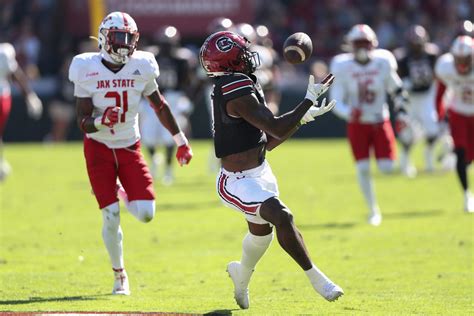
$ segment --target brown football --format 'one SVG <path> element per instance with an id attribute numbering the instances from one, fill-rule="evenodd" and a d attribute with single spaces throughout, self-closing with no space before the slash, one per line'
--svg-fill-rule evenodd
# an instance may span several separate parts
<path id="1" fill-rule="evenodd" d="M 292 64 L 299 64 L 304 62 L 311 56 L 313 47 L 312 42 L 309 36 L 305 33 L 301 32 L 297 32 L 289 36 L 285 41 L 283 47 L 283 54 L 286 61 Z"/>

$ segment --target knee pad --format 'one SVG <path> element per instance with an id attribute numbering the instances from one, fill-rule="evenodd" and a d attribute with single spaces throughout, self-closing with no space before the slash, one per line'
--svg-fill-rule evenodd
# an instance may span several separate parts
<path id="1" fill-rule="evenodd" d="M 378 169 L 383 173 L 390 173 L 392 172 L 394 168 L 394 164 L 393 160 L 389 159 L 381 159 L 377 160 Z"/>
<path id="2" fill-rule="evenodd" d="M 155 201 L 153 200 L 135 200 L 129 202 L 129 207 L 136 218 L 142 222 L 146 223 L 151 221 L 154 217 L 155 213 Z"/>
<path id="3" fill-rule="evenodd" d="M 103 221 L 103 225 L 104 229 L 115 230 L 117 230 L 120 224 L 120 211 L 119 204 L 120 203 L 116 202 L 114 203 L 109 205 L 102 209 Z"/>
<path id="4" fill-rule="evenodd" d="M 264 248 L 262 247 L 267 248 L 271 243 L 273 239 L 273 232 L 269 234 L 264 236 L 260 236 L 254 235 L 249 232 L 248 232 L 244 239 L 244 245 L 249 244 L 259 247 Z"/>
<path id="5" fill-rule="evenodd" d="M 365 159 L 357 161 L 356 165 L 357 167 L 357 173 L 360 175 L 369 175 L 370 173 L 370 162 L 368 159 Z"/>

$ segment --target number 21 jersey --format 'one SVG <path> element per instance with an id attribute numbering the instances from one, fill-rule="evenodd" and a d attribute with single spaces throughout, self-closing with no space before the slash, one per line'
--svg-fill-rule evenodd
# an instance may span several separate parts
<path id="1" fill-rule="evenodd" d="M 100 53 L 84 53 L 74 57 L 69 68 L 69 78 L 74 84 L 74 96 L 80 98 L 91 98 L 94 107 L 92 117 L 101 117 L 108 107 L 120 107 L 119 122 L 112 128 L 104 128 L 94 133 L 89 133 L 85 135 L 112 148 L 124 148 L 132 145 L 140 139 L 138 124 L 138 117 L 139 103 L 142 96 L 148 96 L 158 89 L 156 79 L 159 75 L 159 68 L 154 56 L 150 53 L 142 51 L 135 51 L 126 64 L 116 73 L 107 68 L 102 62 Z"/>

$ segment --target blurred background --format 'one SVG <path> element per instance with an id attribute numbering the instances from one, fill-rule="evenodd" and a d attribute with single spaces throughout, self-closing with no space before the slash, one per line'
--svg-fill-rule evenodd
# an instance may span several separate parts
<path id="1" fill-rule="evenodd" d="M 341 52 L 343 37 L 352 25 L 359 23 L 367 23 L 376 31 L 381 48 L 392 50 L 404 45 L 404 33 L 413 24 L 423 25 L 428 31 L 432 42 L 438 45 L 443 53 L 447 51 L 463 20 L 472 20 L 474 9 L 474 0 L 295 0 L 291 1 L 275 0 L 52 0 L 1 0 L 0 5 L 0 42 L 8 42 L 14 45 L 18 62 L 26 73 L 32 86 L 43 102 L 45 109 L 40 120 L 35 121 L 28 117 L 23 98 L 17 86 L 13 86 L 13 101 L 12 110 L 4 135 L 5 142 L 32 141 L 50 142 L 82 139 L 74 119 L 74 102 L 72 86 L 67 79 L 67 72 L 71 58 L 76 54 L 97 49 L 96 42 L 88 37 L 96 36 L 99 23 L 106 14 L 113 11 L 126 11 L 137 21 L 140 34 L 139 49 L 152 49 L 158 43 L 161 30 L 168 25 L 176 27 L 179 36 L 177 45 L 185 47 L 194 54 L 190 59 L 191 71 L 190 90 L 194 90 L 190 115 L 190 128 L 188 132 L 191 138 L 209 138 L 210 134 L 206 90 L 202 88 L 203 76 L 197 58 L 198 51 L 205 38 L 212 32 L 212 24 L 220 17 L 227 17 L 236 25 L 247 22 L 258 31 L 255 40 L 260 44 L 272 49 L 274 64 L 272 83 L 281 112 L 291 108 L 304 96 L 309 72 L 320 76 L 327 71 L 327 64 L 334 55 Z M 281 57 L 283 43 L 288 35 L 299 31 L 308 33 L 313 41 L 313 57 L 303 64 L 295 66 L 287 63 Z M 300 130 L 296 137 L 336 137 L 345 135 L 344 122 L 331 115 L 326 115 L 310 128 Z"/>

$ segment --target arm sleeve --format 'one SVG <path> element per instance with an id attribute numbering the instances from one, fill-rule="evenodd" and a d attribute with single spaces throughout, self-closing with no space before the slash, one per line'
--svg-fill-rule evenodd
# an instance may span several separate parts
<path id="1" fill-rule="evenodd" d="M 16 55 L 15 50 L 13 46 L 9 44 L 6 44 L 9 46 L 6 46 L 7 63 L 9 71 L 12 73 L 16 71 L 18 67 L 18 64 L 16 60 Z"/>
<path id="2" fill-rule="evenodd" d="M 74 83 L 74 95 L 75 97 L 84 98 L 91 97 L 90 93 L 84 88 L 79 84 L 78 83 Z"/>
<path id="3" fill-rule="evenodd" d="M 156 79 L 153 79 L 146 83 L 146 84 L 144 88 L 143 93 L 144 96 L 148 96 L 152 94 L 152 93 L 158 89 L 158 85 L 156 81 Z"/>
<path id="4" fill-rule="evenodd" d="M 158 85 L 156 79 L 159 77 L 160 73 L 158 64 L 154 56 L 150 53 L 146 53 L 147 66 L 146 67 L 149 71 L 147 78 L 148 80 L 146 84 L 142 94 L 145 96 L 148 96 L 158 89 Z"/>
<path id="5" fill-rule="evenodd" d="M 387 62 L 388 72 L 389 74 L 387 80 L 387 89 L 389 93 L 389 94 L 393 94 L 404 86 L 397 72 L 398 67 L 397 62 L 393 55 L 391 54 L 387 54 L 386 58 Z"/>

